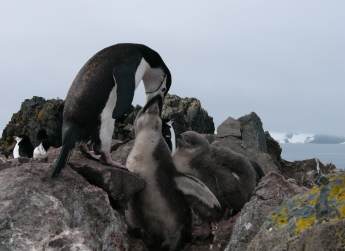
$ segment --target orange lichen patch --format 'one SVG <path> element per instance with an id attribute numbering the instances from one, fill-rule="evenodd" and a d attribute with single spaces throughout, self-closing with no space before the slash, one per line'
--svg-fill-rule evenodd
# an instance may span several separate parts
<path id="1" fill-rule="evenodd" d="M 296 230 L 295 228 L 295 233 L 297 236 L 297 234 L 305 229 L 313 228 L 312 227 L 316 219 L 316 215 L 315 213 L 312 217 L 306 218 L 300 218 L 295 224 L 297 228 Z"/>

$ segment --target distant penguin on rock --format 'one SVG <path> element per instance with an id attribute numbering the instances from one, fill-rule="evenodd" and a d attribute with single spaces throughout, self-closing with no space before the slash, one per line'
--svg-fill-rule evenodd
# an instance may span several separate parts
<path id="1" fill-rule="evenodd" d="M 33 154 L 34 148 L 28 136 L 26 135 L 20 135 L 18 136 L 13 136 L 13 139 L 17 142 L 13 150 L 13 157 L 16 158 L 21 157 L 25 157 L 29 158 L 33 157 Z"/>
<path id="2" fill-rule="evenodd" d="M 221 220 L 225 213 L 225 209 L 228 208 L 238 212 L 242 209 L 245 203 L 249 201 L 260 178 L 264 176 L 264 173 L 259 165 L 255 162 L 240 154 L 234 152 L 227 148 L 214 144 L 210 145 L 208 141 L 201 135 L 192 131 L 188 131 L 182 134 L 177 134 L 177 150 L 173 156 L 173 160 L 177 170 L 182 173 L 194 176 L 201 180 L 212 192 L 217 198 L 221 205 L 221 212 L 218 213 L 212 212 L 207 208 L 200 204 L 195 204 L 193 208 L 198 212 L 203 222 L 202 230 L 195 235 L 207 237 L 211 233 L 210 222 Z"/>
<path id="3" fill-rule="evenodd" d="M 34 158 L 43 157 L 51 146 L 53 146 L 53 142 L 49 140 L 49 136 L 47 134 L 45 129 L 42 129 L 37 133 L 36 138 L 34 144 L 34 149 L 33 156 Z"/>
<path id="4" fill-rule="evenodd" d="M 144 180 L 146 184 L 144 189 L 135 194 L 129 203 L 129 217 L 132 223 L 141 229 L 147 239 L 154 243 L 157 242 L 161 249 L 168 250 L 180 250 L 182 243 L 187 241 L 191 238 L 192 228 L 192 217 L 190 208 L 185 197 L 193 198 L 209 208 L 211 211 L 220 210 L 219 202 L 209 189 L 198 179 L 178 172 L 173 163 L 171 153 L 161 133 L 162 127 L 162 122 L 160 118 L 162 97 L 159 95 L 149 101 L 137 116 L 135 123 L 135 131 L 136 137 L 133 148 L 128 157 L 126 165 L 130 171 L 134 173 Z"/>
<path id="5" fill-rule="evenodd" d="M 110 165 L 127 170 L 127 168 L 119 163 L 112 161 L 110 153 L 110 148 L 114 126 L 115 119 L 121 117 L 129 108 L 132 102 L 135 90 L 139 84 L 141 80 L 143 80 L 146 96 L 146 101 L 157 95 L 165 97 L 171 85 L 171 75 L 169 70 L 158 53 L 145 45 L 135 44 L 118 44 L 104 49 L 99 52 L 89 59 L 79 72 L 72 84 L 65 100 L 63 115 L 62 140 L 62 146 L 59 157 L 52 174 L 52 178 L 59 173 L 66 165 L 75 147 L 76 143 L 82 143 L 81 150 L 90 157 L 101 161 L 102 164 Z M 95 144 L 100 146 L 100 157 L 87 148 L 86 144 Z"/>
<path id="6" fill-rule="evenodd" d="M 165 140 L 168 145 L 168 146 L 170 150 L 173 155 L 176 150 L 177 143 L 176 138 L 176 134 L 172 126 L 173 120 L 166 119 L 162 119 L 162 133 Z"/>

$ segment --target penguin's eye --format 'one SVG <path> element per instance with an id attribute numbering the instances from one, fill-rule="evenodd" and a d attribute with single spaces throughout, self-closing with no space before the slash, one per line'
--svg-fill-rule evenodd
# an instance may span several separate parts
<path id="1" fill-rule="evenodd" d="M 196 145 L 196 142 L 194 141 L 191 142 L 192 145 Z"/>
<path id="2" fill-rule="evenodd" d="M 166 90 L 166 88 L 164 88 L 163 87 L 162 92 L 165 92 Z"/>

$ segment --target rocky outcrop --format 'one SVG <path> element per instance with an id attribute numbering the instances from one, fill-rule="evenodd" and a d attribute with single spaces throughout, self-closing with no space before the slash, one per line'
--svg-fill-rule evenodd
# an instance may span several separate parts
<path id="1" fill-rule="evenodd" d="M 275 151 L 272 155 L 271 147 L 267 145 L 266 135 L 263 129 L 261 119 L 253 112 L 248 115 L 243 116 L 236 120 L 230 117 L 221 124 L 217 129 L 221 134 L 213 136 L 211 135 L 205 135 L 206 139 L 208 139 L 210 143 L 212 143 L 227 147 L 232 150 L 246 156 L 250 159 L 256 161 L 262 168 L 265 173 L 272 171 L 279 172 L 280 166 Z M 213 142 L 217 141 L 217 143 Z M 279 157 L 280 159 L 280 152 Z"/>
<path id="2" fill-rule="evenodd" d="M 244 124 L 241 124 L 241 122 L 231 117 L 229 117 L 217 127 L 217 136 L 221 138 L 223 137 L 230 136 L 236 137 L 240 139 L 242 139 L 242 134 L 244 126 Z"/>
<path id="3" fill-rule="evenodd" d="M 180 98 L 179 96 L 167 94 L 164 101 L 162 115 L 162 119 L 174 119 L 173 127 L 175 132 L 182 133 L 186 131 L 195 131 L 201 134 L 206 134 L 210 133 L 213 134 L 215 130 L 213 119 L 201 106 L 201 102 L 195 98 Z"/>
<path id="4" fill-rule="evenodd" d="M 12 137 L 23 134 L 28 135 L 32 143 L 34 142 L 38 131 L 42 128 L 46 130 L 50 140 L 54 143 L 54 147 L 61 147 L 61 134 L 63 110 L 63 100 L 59 99 L 45 100 L 44 98 L 35 96 L 31 99 L 27 99 L 23 102 L 19 111 L 13 115 L 11 120 L 4 130 L 0 142 L 0 154 L 4 154 L 7 157 L 11 155 L 16 142 Z M 176 132 L 183 132 L 189 130 L 193 130 L 202 133 L 214 133 L 214 127 L 213 118 L 209 116 L 207 112 L 202 108 L 199 100 L 195 98 L 181 98 L 175 95 L 168 94 L 165 99 L 163 107 L 162 118 L 169 119 L 174 119 L 173 126 Z M 135 138 L 134 127 L 135 118 L 142 107 L 139 105 L 131 106 L 125 114 L 116 120 L 112 138 L 122 141 L 127 140 L 132 140 Z M 99 151 L 96 145 L 94 147 L 95 152 Z"/>
<path id="5" fill-rule="evenodd" d="M 318 182 L 317 186 L 310 190 L 310 192 L 285 200 L 283 204 L 269 215 L 261 227 L 259 232 L 249 246 L 247 250 L 345 250 L 345 234 L 344 230 L 345 222 L 345 174 L 339 175 L 332 175 L 328 177 L 323 176 Z"/>
<path id="6" fill-rule="evenodd" d="M 15 160 L 8 166 L 0 171 L 0 250 L 135 250 L 147 250 L 141 241 L 131 239 L 126 233 L 126 225 L 121 215 L 111 207 L 107 193 L 86 181 L 82 176 L 67 166 L 57 178 L 51 179 L 50 177 L 53 167 L 52 163 L 34 163 L 34 161 L 49 161 L 53 156 L 37 160 L 30 159 L 30 163 L 20 164 Z M 111 178 L 106 171 L 104 179 Z M 59 149 L 51 155 L 56 156 Z"/>
<path id="7" fill-rule="evenodd" d="M 27 99 L 23 102 L 19 111 L 13 115 L 11 121 L 7 125 L 3 132 L 0 142 L 0 152 L 8 157 L 11 153 L 16 143 L 12 136 L 17 136 L 23 134 L 28 135 L 31 141 L 34 142 L 38 131 L 42 129 L 45 129 L 50 139 L 54 144 L 55 148 L 61 146 L 61 133 L 62 123 L 63 101 L 60 99 L 45 100 L 44 98 L 34 96 L 32 99 Z"/>
<path id="8" fill-rule="evenodd" d="M 310 188 L 314 186 L 316 181 L 320 178 L 322 174 L 328 174 L 330 170 L 322 164 L 319 159 L 315 158 L 316 159 L 309 159 L 301 161 L 296 161 L 290 162 L 283 160 L 283 164 L 280 170 L 281 174 L 287 179 L 291 178 L 296 180 L 297 184 L 300 186 L 304 186 Z"/>
<path id="9" fill-rule="evenodd" d="M 270 172 L 263 178 L 262 178 L 255 191 L 251 199 L 244 207 L 241 211 L 241 213 L 235 224 L 229 245 L 226 249 L 227 251 L 234 250 L 246 250 L 247 247 L 251 242 L 259 231 L 261 226 L 270 212 L 280 206 L 286 198 L 290 198 L 298 194 L 309 191 L 308 189 L 298 186 L 292 182 L 287 181 L 283 176 L 275 172 Z"/>

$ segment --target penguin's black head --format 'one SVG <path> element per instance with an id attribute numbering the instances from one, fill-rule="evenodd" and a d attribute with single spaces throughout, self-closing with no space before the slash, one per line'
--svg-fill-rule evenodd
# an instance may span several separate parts
<path id="1" fill-rule="evenodd" d="M 182 134 L 176 134 L 177 142 L 177 150 L 175 154 L 187 155 L 192 157 L 202 153 L 205 153 L 212 150 L 209 143 L 202 135 L 197 133 L 193 131 L 188 131 Z"/>
<path id="2" fill-rule="evenodd" d="M 26 141 L 30 142 L 30 140 L 28 136 L 26 135 L 21 135 L 17 136 L 13 136 L 13 139 L 17 141 L 18 144 L 20 141 Z"/>

